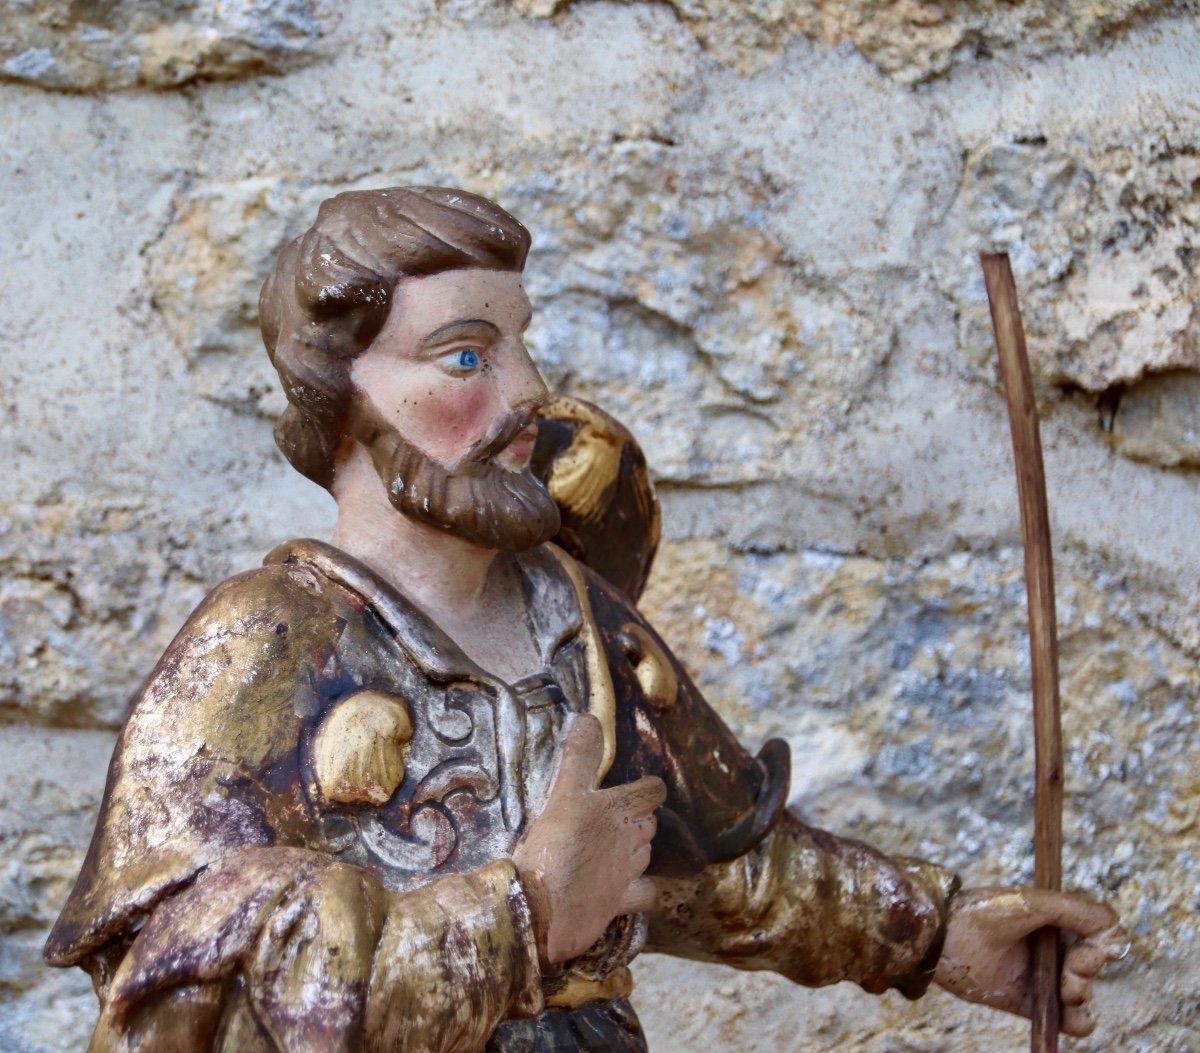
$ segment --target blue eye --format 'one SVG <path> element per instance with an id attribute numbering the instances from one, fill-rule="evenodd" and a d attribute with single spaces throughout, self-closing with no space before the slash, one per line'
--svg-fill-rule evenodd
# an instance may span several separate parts
<path id="1" fill-rule="evenodd" d="M 480 348 L 466 347 L 456 350 L 448 351 L 438 357 L 437 362 L 439 367 L 451 375 L 465 378 L 478 372 L 484 367 L 484 353 Z"/>

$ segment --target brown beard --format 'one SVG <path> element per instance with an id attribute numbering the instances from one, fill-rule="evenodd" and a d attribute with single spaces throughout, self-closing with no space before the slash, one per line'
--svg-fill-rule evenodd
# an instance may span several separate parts
<path id="1" fill-rule="evenodd" d="M 447 469 L 408 443 L 366 399 L 358 399 L 352 412 L 351 434 L 367 448 L 392 504 L 400 513 L 492 550 L 521 551 L 552 539 L 560 529 L 560 510 L 548 491 L 528 467 L 515 473 L 505 470 L 493 461 L 537 417 L 534 411 L 511 413 L 497 422 L 485 437 L 474 445 L 455 469 Z"/>

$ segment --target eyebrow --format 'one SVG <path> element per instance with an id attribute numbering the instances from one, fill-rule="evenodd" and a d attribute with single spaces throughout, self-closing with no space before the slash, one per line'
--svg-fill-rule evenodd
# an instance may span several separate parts
<path id="1" fill-rule="evenodd" d="M 420 347 L 425 348 L 432 347 L 470 332 L 482 329 L 497 338 L 501 336 L 500 330 L 492 323 L 484 319 L 465 319 L 449 323 L 440 327 L 420 341 Z"/>

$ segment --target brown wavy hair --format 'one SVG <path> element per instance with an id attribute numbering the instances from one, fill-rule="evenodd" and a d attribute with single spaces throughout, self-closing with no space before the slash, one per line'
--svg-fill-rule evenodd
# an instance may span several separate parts
<path id="1" fill-rule="evenodd" d="M 365 351 L 387 320 L 396 283 L 402 278 L 429 275 L 460 268 L 522 271 L 531 241 L 527 229 L 506 211 L 481 197 L 456 189 L 422 186 L 342 193 L 321 203 L 314 225 L 282 250 L 258 297 L 260 326 L 267 352 L 278 373 L 289 404 L 274 428 L 275 441 L 292 466 L 327 490 L 332 486 L 335 457 L 346 430 L 353 394 L 348 369 L 353 358 Z"/>

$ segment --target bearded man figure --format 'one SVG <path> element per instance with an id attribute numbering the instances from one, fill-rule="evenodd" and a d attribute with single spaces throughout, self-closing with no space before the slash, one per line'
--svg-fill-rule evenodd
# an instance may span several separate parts
<path id="1" fill-rule="evenodd" d="M 92 1051 L 645 1050 L 632 1004 L 629 962 L 643 948 L 781 973 L 806 986 L 853 980 L 872 993 L 894 988 L 915 999 L 935 980 L 962 997 L 1015 1012 L 1028 1011 L 1028 933 L 1049 924 L 1078 934 L 1062 973 L 1065 1031 L 1090 1032 L 1091 977 L 1122 950 L 1123 935 L 1111 910 L 1082 896 L 1013 889 L 961 891 L 952 872 L 809 828 L 787 812 L 788 747 L 773 740 L 754 758 L 739 745 L 635 606 L 657 541 L 657 508 L 640 453 L 623 428 L 590 405 L 550 397 L 521 339 L 531 313 L 521 282 L 529 233 L 500 207 L 462 191 L 421 187 L 345 193 L 322 204 L 315 226 L 283 251 L 259 298 L 263 338 L 290 400 L 275 437 L 294 467 L 332 492 L 339 510 L 332 542 L 292 541 L 210 594 L 179 633 L 137 696 L 113 757 L 100 818 L 80 877 L 45 948 L 48 963 L 88 969 L 102 1005 Z"/>

